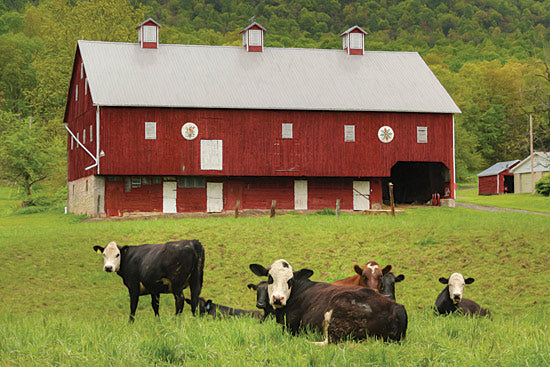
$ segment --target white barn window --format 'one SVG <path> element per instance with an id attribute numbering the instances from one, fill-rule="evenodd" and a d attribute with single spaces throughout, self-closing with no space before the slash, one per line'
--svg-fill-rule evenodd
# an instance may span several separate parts
<path id="1" fill-rule="evenodd" d="M 282 139 L 293 139 L 293 124 L 291 123 L 283 123 L 282 126 L 282 136 L 281 134 Z"/>
<path id="2" fill-rule="evenodd" d="M 78 85 L 76 85 L 75 88 L 75 101 L 78 101 Z"/>
<path id="3" fill-rule="evenodd" d="M 157 42 L 157 27 L 155 26 L 143 26 L 143 41 L 146 42 Z"/>
<path id="4" fill-rule="evenodd" d="M 249 46 L 261 46 L 261 44 L 262 30 L 252 29 L 248 31 L 249 35 Z"/>
<path id="5" fill-rule="evenodd" d="M 347 142 L 355 142 L 355 125 L 345 125 L 344 128 L 344 141 Z"/>
<path id="6" fill-rule="evenodd" d="M 156 122 L 145 122 L 145 139 L 148 140 L 155 140 L 156 138 Z"/>
<path id="7" fill-rule="evenodd" d="M 428 128 L 426 127 L 422 127 L 418 126 L 417 129 L 417 143 L 427 143 L 428 141 Z"/>
<path id="8" fill-rule="evenodd" d="M 361 33 L 350 33 L 350 49 L 363 49 L 362 38 L 363 40 L 363 34 Z"/>
<path id="9" fill-rule="evenodd" d="M 84 129 L 83 132 L 83 144 L 86 144 L 86 129 Z"/>
<path id="10" fill-rule="evenodd" d="M 223 140 L 201 140 L 201 170 L 223 170 Z"/>

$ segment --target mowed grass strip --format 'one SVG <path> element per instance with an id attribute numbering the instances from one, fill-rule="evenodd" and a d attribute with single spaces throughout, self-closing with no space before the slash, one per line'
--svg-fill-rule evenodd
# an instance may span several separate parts
<path id="1" fill-rule="evenodd" d="M 531 195 L 530 193 L 495 195 L 478 195 L 478 187 L 472 188 L 458 189 L 456 202 L 472 203 L 474 204 L 506 208 L 533 211 L 537 212 L 550 213 L 550 198 L 539 194 Z"/>
<path id="2" fill-rule="evenodd" d="M 546 365 L 550 362 L 548 300 L 550 218 L 524 214 L 479 212 L 461 208 L 421 208 L 407 211 L 397 217 L 349 215 L 339 217 L 322 215 L 243 218 L 201 218 L 82 222 L 78 217 L 56 213 L 5 216 L 0 219 L 0 260 L 2 264 L 0 323 L 0 365 L 176 365 L 378 365 L 382 363 L 393 365 Z M 141 297 L 135 325 L 128 325 L 129 302 L 127 290 L 119 276 L 102 272 L 102 257 L 91 250 L 94 244 L 104 245 L 113 240 L 123 246 L 195 238 L 201 241 L 206 250 L 205 280 L 202 296 L 224 305 L 254 309 L 255 295 L 245 285 L 262 280 L 247 269 L 250 263 L 270 264 L 276 259 L 285 258 L 297 269 L 307 267 L 316 271 L 312 279 L 330 282 L 353 274 L 352 266 L 374 259 L 382 265 L 393 264 L 395 275 L 403 273 L 407 278 L 396 286 L 397 300 L 406 306 L 409 317 L 407 339 L 398 345 L 370 339 L 361 343 L 346 342 L 323 349 L 313 345 L 321 336 L 314 333 L 291 337 L 272 321 L 261 324 L 252 319 L 222 320 L 192 317 L 187 304 L 182 318 L 174 318 L 174 301 L 172 295 L 161 295 L 160 319 L 154 319 L 148 296 Z M 467 319 L 460 317 L 434 317 L 431 308 L 443 286 L 436 280 L 455 271 L 477 279 L 465 288 L 465 295 L 493 311 L 494 319 Z"/>

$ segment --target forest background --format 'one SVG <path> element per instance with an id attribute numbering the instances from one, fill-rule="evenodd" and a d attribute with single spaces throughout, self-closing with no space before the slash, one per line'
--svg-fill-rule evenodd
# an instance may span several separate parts
<path id="1" fill-rule="evenodd" d="M 350 1 L 340 0 L 223 0 L 211 1 L 189 0 L 4 0 L 0 2 L 0 183 L 16 185 L 26 206 L 46 206 L 63 202 L 66 197 L 66 132 L 63 119 L 77 40 L 137 42 L 136 26 L 151 16 L 162 25 L 160 43 L 200 44 L 240 46 L 241 42 L 239 32 L 255 20 L 267 29 L 265 43 L 267 47 L 286 47 L 339 49 L 341 45 L 339 34 L 356 24 L 368 32 L 365 41 L 365 50 L 418 51 L 463 112 L 455 116 L 457 179 L 463 182 L 496 162 L 524 158 L 529 155 L 529 114 L 534 118 L 534 150 L 550 152 L 550 0 L 430 0 L 426 1 L 412 0 Z"/>

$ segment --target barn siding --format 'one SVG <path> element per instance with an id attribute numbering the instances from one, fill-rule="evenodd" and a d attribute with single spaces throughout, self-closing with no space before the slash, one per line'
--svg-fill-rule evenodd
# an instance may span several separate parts
<path id="1" fill-rule="evenodd" d="M 490 195 L 497 194 L 497 178 L 498 180 L 500 176 L 495 175 L 491 176 L 479 177 L 478 190 L 478 194 L 481 195 Z"/>
<path id="2" fill-rule="evenodd" d="M 340 177 L 389 177 L 392 166 L 399 161 L 441 162 L 449 168 L 452 177 L 453 162 L 452 141 L 452 114 L 388 113 L 293 111 L 224 110 L 140 108 L 119 108 L 101 107 L 101 149 L 105 151 L 105 157 L 101 159 L 101 173 L 111 175 L 182 175 Z M 202 139 L 223 140 L 223 169 L 219 171 L 205 171 L 200 169 L 200 143 Z M 195 140 L 187 141 L 181 136 L 181 126 L 190 121 L 198 125 L 199 135 Z M 384 125 L 390 125 L 395 131 L 395 139 L 386 145 L 377 139 L 377 130 Z M 145 121 L 157 122 L 157 140 L 144 140 Z M 416 143 L 416 126 L 428 126 L 428 144 Z M 354 143 L 344 142 L 344 125 L 356 125 L 356 139 Z M 281 139 L 281 126 L 283 122 L 293 122 L 293 140 Z M 85 174 L 80 171 L 77 176 Z"/>

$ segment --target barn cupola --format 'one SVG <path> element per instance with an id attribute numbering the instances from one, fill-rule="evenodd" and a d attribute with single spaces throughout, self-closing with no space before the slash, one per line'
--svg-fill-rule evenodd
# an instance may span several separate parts
<path id="1" fill-rule="evenodd" d="M 151 18 L 150 18 L 145 21 L 136 27 L 138 31 L 138 41 L 142 49 L 143 48 L 158 48 L 159 40 L 159 29 L 161 25 Z"/>
<path id="2" fill-rule="evenodd" d="M 267 30 L 259 24 L 254 22 L 241 31 L 243 39 L 243 45 L 248 52 L 262 52 L 263 50 L 264 38 L 263 34 Z"/>
<path id="3" fill-rule="evenodd" d="M 363 55 L 364 51 L 364 35 L 368 33 L 362 29 L 358 26 L 353 26 L 341 34 L 342 40 L 343 49 L 350 55 Z"/>

